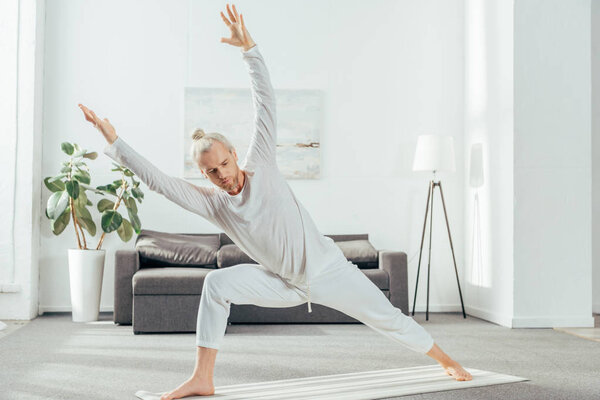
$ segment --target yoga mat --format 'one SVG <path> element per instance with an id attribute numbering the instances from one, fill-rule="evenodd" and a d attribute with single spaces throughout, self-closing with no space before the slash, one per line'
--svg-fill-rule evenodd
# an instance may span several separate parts
<path id="1" fill-rule="evenodd" d="M 188 400 L 211 399 L 231 400 L 236 399 L 286 400 L 306 399 L 319 400 L 371 400 L 397 396 L 458 389 L 524 381 L 529 379 L 471 368 L 465 368 L 474 378 L 468 381 L 458 381 L 446 374 L 444 369 L 439 364 L 426 366 L 391 369 L 300 378 L 214 387 L 216 392 L 211 396 L 192 396 L 183 398 Z M 155 393 L 140 390 L 134 394 L 142 400 L 159 400 L 161 395 L 167 392 Z"/>

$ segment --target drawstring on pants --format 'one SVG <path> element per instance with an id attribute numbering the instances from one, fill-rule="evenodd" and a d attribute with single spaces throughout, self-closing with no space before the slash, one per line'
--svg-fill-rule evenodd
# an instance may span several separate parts
<path id="1" fill-rule="evenodd" d="M 308 286 L 308 312 L 311 313 L 312 311 L 311 307 L 310 294 L 310 285 L 309 281 L 307 282 Z"/>

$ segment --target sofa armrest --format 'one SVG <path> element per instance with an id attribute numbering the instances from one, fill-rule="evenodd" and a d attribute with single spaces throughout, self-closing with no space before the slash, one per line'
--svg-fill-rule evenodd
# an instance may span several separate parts
<path id="1" fill-rule="evenodd" d="M 133 290 L 132 283 L 133 275 L 140 269 L 139 254 L 137 250 L 117 250 L 115 253 L 115 268 L 114 291 L 114 314 L 113 319 L 115 323 L 128 325 L 132 324 Z"/>
<path id="2" fill-rule="evenodd" d="M 409 315 L 408 302 L 408 289 L 407 258 L 406 252 L 386 250 L 380 250 L 378 253 L 379 268 L 385 270 L 389 276 L 389 287 L 390 301 L 394 307 L 400 308 L 403 313 L 408 316 Z"/>

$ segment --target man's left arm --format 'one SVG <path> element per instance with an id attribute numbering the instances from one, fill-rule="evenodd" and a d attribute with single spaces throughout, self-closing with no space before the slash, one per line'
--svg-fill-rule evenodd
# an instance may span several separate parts
<path id="1" fill-rule="evenodd" d="M 227 4 L 227 11 L 229 18 L 222 12 L 220 13 L 223 20 L 232 33 L 230 38 L 221 37 L 221 42 L 240 47 L 250 75 L 252 96 L 255 113 L 254 124 L 254 130 L 246 156 L 247 160 L 253 162 L 276 163 L 276 121 L 275 98 L 268 71 L 263 58 L 259 50 L 250 35 L 245 25 L 243 15 L 238 13 L 234 4 L 231 10 Z"/>
<path id="2" fill-rule="evenodd" d="M 263 58 L 257 46 L 255 44 L 252 48 L 242 52 L 243 57 L 250 75 L 251 81 L 251 88 L 254 111 L 254 129 L 248 151 L 246 157 L 250 160 L 256 161 L 259 160 L 266 163 L 276 163 L 276 142 L 277 138 L 276 129 L 276 103 L 273 88 L 270 79 L 269 73 Z"/>

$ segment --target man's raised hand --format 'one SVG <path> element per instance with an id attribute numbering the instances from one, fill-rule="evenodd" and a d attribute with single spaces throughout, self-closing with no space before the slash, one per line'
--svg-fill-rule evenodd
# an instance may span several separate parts
<path id="1" fill-rule="evenodd" d="M 79 107 L 83 112 L 86 120 L 92 123 L 104 136 L 108 143 L 112 144 L 117 138 L 116 132 L 114 128 L 107 118 L 105 118 L 102 120 L 96 116 L 96 114 L 92 110 L 81 104 L 78 104 Z"/>
<path id="2" fill-rule="evenodd" d="M 256 45 L 247 31 L 242 14 L 238 14 L 234 4 L 232 5 L 233 13 L 227 3 L 227 10 L 229 17 L 229 19 L 225 16 L 223 12 L 220 13 L 222 18 L 231 31 L 231 36 L 229 39 L 224 37 L 220 38 L 222 43 L 227 43 L 234 46 L 239 47 L 246 51 Z"/>

